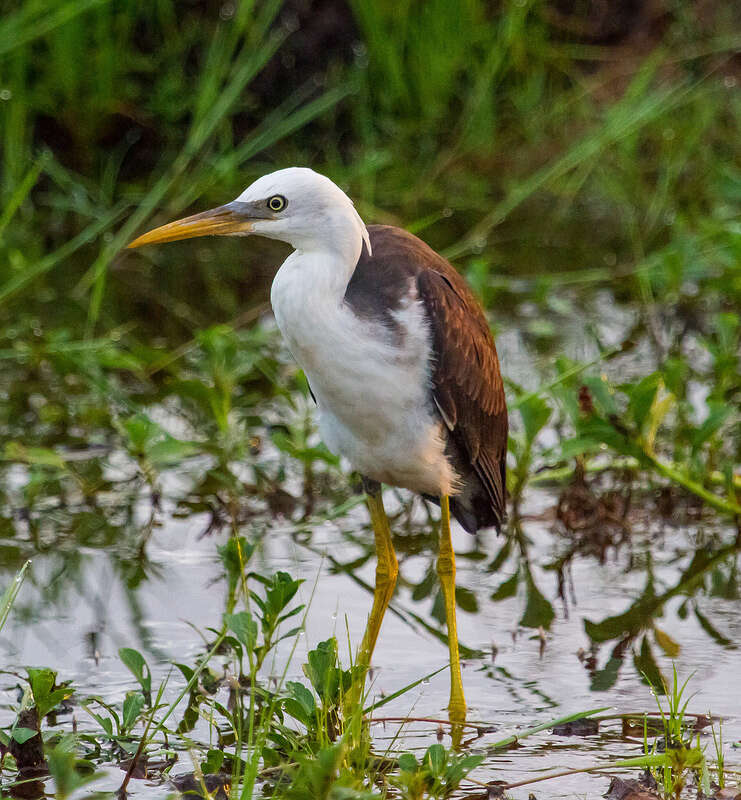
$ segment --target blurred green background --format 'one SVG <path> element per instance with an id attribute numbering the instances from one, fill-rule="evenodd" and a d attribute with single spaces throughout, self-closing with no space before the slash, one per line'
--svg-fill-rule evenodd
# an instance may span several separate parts
<path id="1" fill-rule="evenodd" d="M 133 255 L 120 251 L 132 234 L 191 210 L 227 202 L 261 173 L 289 165 L 309 165 L 328 174 L 350 192 L 366 220 L 404 224 L 455 259 L 491 306 L 504 289 L 503 278 L 597 269 L 605 282 L 644 263 L 672 242 L 701 249 L 729 233 L 723 221 L 739 211 L 740 36 L 736 4 L 726 2 L 555 0 L 389 2 L 385 0 L 253 1 L 29 0 L 4 4 L 0 38 L 0 103 L 2 151 L 0 314 L 7 321 L 34 314 L 35 330 L 63 326 L 75 337 L 104 334 L 123 324 L 129 337 L 149 339 L 154 332 L 176 342 L 214 321 L 226 321 L 267 296 L 266 284 L 283 251 L 256 241 L 186 243 Z M 618 291 L 645 293 L 652 288 L 627 282 Z"/>

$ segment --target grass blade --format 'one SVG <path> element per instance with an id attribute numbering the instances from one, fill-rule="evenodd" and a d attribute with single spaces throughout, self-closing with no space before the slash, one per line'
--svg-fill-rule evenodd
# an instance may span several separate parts
<path id="1" fill-rule="evenodd" d="M 599 708 L 578 712 L 545 722 L 529 728 L 527 728 L 520 732 L 493 743 L 489 748 L 496 749 L 506 747 L 522 739 L 551 728 L 557 725 L 563 724 L 590 717 L 596 714 L 609 710 L 609 707 L 601 707 Z"/>
<path id="2" fill-rule="evenodd" d="M 121 203 L 100 219 L 91 224 L 75 237 L 44 258 L 39 261 L 20 274 L 7 281 L 0 289 L 0 305 L 12 296 L 23 289 L 37 278 L 49 271 L 80 248 L 97 238 L 102 233 L 119 219 L 126 207 Z"/>
<path id="3" fill-rule="evenodd" d="M 223 91 L 206 119 L 192 129 L 182 149 L 173 164 L 153 185 L 143 200 L 113 237 L 112 241 L 103 248 L 93 264 L 79 283 L 77 289 L 92 288 L 88 314 L 87 334 L 90 335 L 98 319 L 105 287 L 108 267 L 113 259 L 180 177 L 184 173 L 207 142 L 217 127 L 238 99 L 246 86 L 274 54 L 286 36 L 283 31 L 272 36 L 257 50 L 248 50 L 244 61 L 235 71 L 234 77 Z"/>
<path id="4" fill-rule="evenodd" d="M 697 83 L 681 83 L 677 86 L 650 94 L 641 102 L 628 102 L 633 98 L 627 97 L 617 103 L 604 126 L 587 135 L 554 161 L 538 170 L 525 179 L 516 183 L 503 199 L 475 226 L 458 242 L 444 252 L 445 257 L 453 259 L 473 251 L 487 238 L 492 229 L 499 225 L 519 206 L 536 192 L 581 164 L 597 156 L 607 148 L 622 139 L 636 132 L 643 126 L 657 119 L 689 98 L 697 87 Z"/>
<path id="5" fill-rule="evenodd" d="M 97 6 L 110 2 L 110 0 L 71 0 L 50 12 L 47 2 L 42 2 L 22 5 L 20 9 L 5 19 L 0 30 L 0 56 L 46 34 L 77 16 Z"/>
<path id="6" fill-rule="evenodd" d="M 11 583 L 7 588 L 0 599 L 0 632 L 6 621 L 12 606 L 24 580 L 25 574 L 32 561 L 28 559 L 18 572 Z"/>
<path id="7" fill-rule="evenodd" d="M 45 165 L 46 158 L 42 156 L 31 166 L 9 199 L 0 216 L 0 236 L 2 234 L 17 210 L 26 198 L 36 183 Z"/>

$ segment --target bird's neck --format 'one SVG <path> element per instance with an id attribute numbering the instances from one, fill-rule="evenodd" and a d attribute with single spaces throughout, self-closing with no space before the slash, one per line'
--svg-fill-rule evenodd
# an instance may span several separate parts
<path id="1" fill-rule="evenodd" d="M 368 235 L 362 220 L 349 202 L 347 208 L 325 216 L 309 229 L 302 229 L 295 232 L 290 243 L 294 246 L 295 250 L 282 265 L 274 279 L 271 295 L 272 304 L 291 303 L 291 297 L 306 305 L 310 298 L 314 307 L 328 308 L 342 303 L 349 282 L 354 272 L 362 251 L 364 240 L 369 247 Z"/>
<path id="2" fill-rule="evenodd" d="M 310 230 L 301 231 L 291 242 L 296 249 L 281 266 L 273 282 L 271 293 L 271 300 L 277 323 L 295 358 L 308 373 L 311 369 L 313 361 L 319 353 L 325 357 L 333 352 L 333 344 L 346 333 L 343 323 L 343 309 L 346 290 L 360 257 L 364 241 L 370 246 L 368 234 L 360 217 L 348 200 L 348 207 L 326 216 Z"/>
<path id="3" fill-rule="evenodd" d="M 342 335 L 341 314 L 346 288 L 354 271 L 360 252 L 359 246 L 356 254 L 316 248 L 297 250 L 287 258 L 276 275 L 271 288 L 271 302 L 278 325 L 294 357 L 307 372 L 311 370 L 312 360 L 317 353 L 332 353 L 332 340 Z"/>
<path id="4" fill-rule="evenodd" d="M 343 252 L 319 248 L 298 249 L 284 261 L 274 279 L 271 294 L 271 301 L 275 298 L 276 293 L 308 299 L 323 306 L 338 305 L 343 301 L 348 284 L 353 274 L 360 255 L 360 249 Z"/>

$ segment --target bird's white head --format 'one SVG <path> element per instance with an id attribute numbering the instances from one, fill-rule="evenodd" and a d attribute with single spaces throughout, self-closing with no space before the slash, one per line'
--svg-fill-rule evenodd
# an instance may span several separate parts
<path id="1" fill-rule="evenodd" d="M 235 200 L 223 206 L 173 222 L 150 231 L 132 242 L 129 247 L 208 235 L 246 235 L 255 234 L 287 242 L 297 250 L 305 252 L 329 252 L 357 262 L 364 242 L 370 252 L 370 242 L 366 228 L 349 197 L 328 178 L 307 168 L 292 167 L 268 174 L 256 180 Z"/>
<path id="2" fill-rule="evenodd" d="M 267 209 L 270 215 L 265 218 L 258 217 L 252 223 L 250 232 L 287 242 L 299 250 L 325 250 L 340 245 L 343 251 L 349 247 L 358 246 L 358 254 L 364 240 L 370 249 L 370 244 L 365 226 L 349 197 L 327 177 L 307 168 L 291 167 L 271 173 L 260 178 L 250 185 L 235 201 L 260 210 Z"/>

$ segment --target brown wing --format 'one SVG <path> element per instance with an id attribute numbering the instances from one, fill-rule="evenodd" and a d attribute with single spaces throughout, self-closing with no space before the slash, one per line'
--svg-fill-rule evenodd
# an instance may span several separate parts
<path id="1" fill-rule="evenodd" d="M 471 527 L 471 511 L 476 523 L 476 528 L 494 525 L 499 528 L 505 516 L 505 486 L 508 422 L 504 391 L 496 347 L 483 311 L 462 277 L 441 257 L 439 262 L 420 272 L 417 278 L 419 294 L 426 307 L 432 331 L 435 362 L 432 375 L 434 399 L 449 430 L 452 443 L 457 451 L 456 466 L 464 482 L 460 497 L 453 500 L 460 507 L 459 519 L 465 527 Z"/>
<path id="2" fill-rule="evenodd" d="M 448 451 L 462 484 L 460 494 L 451 499 L 451 509 L 466 530 L 473 531 L 480 527 L 500 526 L 505 514 L 505 467 L 508 427 L 504 391 L 495 344 L 483 311 L 469 287 L 449 262 L 412 234 L 395 227 L 368 225 L 373 256 L 364 249 L 344 298 L 357 313 L 383 321 L 393 331 L 395 323 L 393 311 L 404 296 L 410 280 L 416 281 L 419 296 L 425 306 L 433 340 L 432 398 L 449 430 Z"/>

